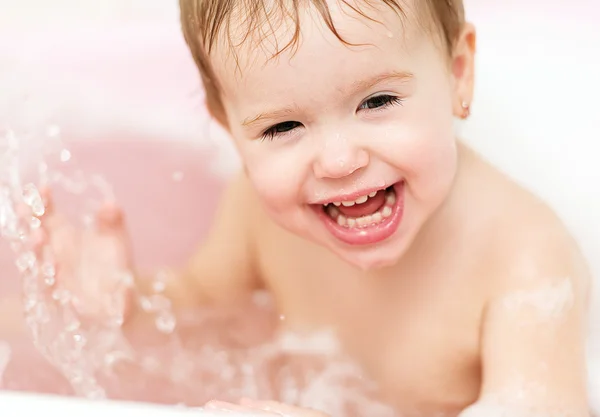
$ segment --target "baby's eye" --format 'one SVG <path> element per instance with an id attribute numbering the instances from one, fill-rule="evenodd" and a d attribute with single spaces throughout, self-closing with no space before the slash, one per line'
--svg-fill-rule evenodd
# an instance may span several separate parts
<path id="1" fill-rule="evenodd" d="M 273 140 L 275 137 L 289 132 L 302 125 L 300 122 L 291 121 L 287 121 L 275 125 L 270 128 L 263 133 L 262 138 L 264 139 Z"/>
<path id="2" fill-rule="evenodd" d="M 359 110 L 372 109 L 376 109 L 398 104 L 402 104 L 402 99 L 396 96 L 385 94 L 374 96 L 366 100 L 359 106 Z"/>

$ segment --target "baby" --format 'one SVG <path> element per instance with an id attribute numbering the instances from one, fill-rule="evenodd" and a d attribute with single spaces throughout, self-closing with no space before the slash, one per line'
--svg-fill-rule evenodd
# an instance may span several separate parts
<path id="1" fill-rule="evenodd" d="M 589 416 L 584 352 L 589 275 L 583 257 L 561 222 L 546 205 L 497 170 L 455 137 L 454 120 L 468 118 L 474 89 L 476 36 L 473 26 L 465 22 L 462 0 L 346 1 L 180 0 L 184 34 L 203 80 L 208 110 L 232 136 L 245 168 L 226 190 L 210 234 L 187 265 L 174 274 L 166 290 L 177 306 L 237 303 L 259 288 L 271 292 L 286 329 L 302 333 L 331 328 L 345 351 L 379 384 L 384 395 L 402 415 L 493 416 L 493 405 L 502 403 L 509 416 Z M 61 223 L 47 196 L 48 208 L 43 220 L 45 239 L 55 247 L 59 281 L 75 251 L 107 254 L 109 264 L 132 269 L 122 214 L 116 207 L 104 207 L 98 215 L 98 228 L 83 248 L 65 246 Z M 280 404 L 245 401 L 237 405 L 210 403 L 210 407 L 261 411 L 268 415 L 317 416 L 321 413 Z M 102 307 L 82 290 L 79 300 L 89 314 L 101 315 Z M 96 289 L 110 287 L 109 283 L 97 283 Z"/>

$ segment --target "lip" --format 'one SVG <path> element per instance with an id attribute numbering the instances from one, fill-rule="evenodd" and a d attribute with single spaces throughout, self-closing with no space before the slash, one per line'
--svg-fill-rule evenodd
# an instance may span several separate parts
<path id="1" fill-rule="evenodd" d="M 325 212 L 321 206 L 315 206 L 316 211 L 319 218 L 324 224 L 327 230 L 336 238 L 342 242 L 354 246 L 369 245 L 379 243 L 391 237 L 398 229 L 403 217 L 404 211 L 404 180 L 393 185 L 396 196 L 396 201 L 394 205 L 392 215 L 379 224 L 363 228 L 351 228 L 340 226 Z M 380 188 L 372 191 L 380 190 Z M 357 194 L 359 196 L 365 194 Z"/>

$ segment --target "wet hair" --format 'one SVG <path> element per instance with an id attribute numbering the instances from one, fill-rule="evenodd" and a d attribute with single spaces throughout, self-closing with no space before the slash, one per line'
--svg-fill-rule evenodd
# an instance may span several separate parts
<path id="1" fill-rule="evenodd" d="M 297 47 L 301 36 L 300 11 L 302 7 L 312 6 L 320 15 L 329 30 L 343 43 L 350 45 L 336 29 L 330 11 L 327 0 L 179 0 L 181 24 L 184 36 L 201 76 L 205 90 L 207 106 L 211 114 L 223 125 L 227 124 L 225 112 L 221 101 L 218 83 L 210 64 L 210 54 L 217 43 L 225 42 L 235 54 L 235 48 L 255 41 L 257 46 L 263 45 L 268 37 L 273 50 L 270 56 L 275 57 L 288 49 Z M 367 19 L 373 20 L 363 8 L 367 7 L 376 8 L 380 6 L 391 7 L 401 18 L 401 22 L 405 22 L 409 9 L 409 2 L 415 2 L 413 9 L 421 27 L 439 40 L 446 53 L 450 55 L 464 25 L 464 15 L 463 0 L 336 0 Z M 284 29 L 290 34 L 288 41 L 283 45 L 279 45 L 275 32 L 280 29 L 283 22 L 291 22 L 291 26 Z"/>

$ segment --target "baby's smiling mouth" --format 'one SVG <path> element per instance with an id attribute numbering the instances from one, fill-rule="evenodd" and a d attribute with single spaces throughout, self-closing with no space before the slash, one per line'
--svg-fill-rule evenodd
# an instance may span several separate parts
<path id="1" fill-rule="evenodd" d="M 396 233 L 402 221 L 404 212 L 404 181 L 400 181 L 388 187 L 379 189 L 373 188 L 351 196 L 333 198 L 311 206 L 329 233 L 342 242 L 351 245 L 369 245 L 381 242 L 389 238 Z"/>
<path id="2" fill-rule="evenodd" d="M 339 201 L 323 204 L 323 209 L 328 216 L 340 226 L 350 228 L 367 228 L 371 226 L 377 225 L 383 222 L 392 215 L 394 206 L 396 202 L 396 193 L 394 187 L 390 187 L 361 196 L 352 201 Z"/>

